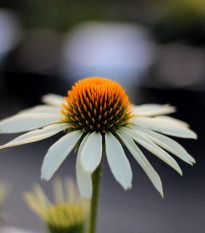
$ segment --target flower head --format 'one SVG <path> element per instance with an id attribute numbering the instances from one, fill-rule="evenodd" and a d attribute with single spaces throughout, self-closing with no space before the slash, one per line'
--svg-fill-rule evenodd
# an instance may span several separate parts
<path id="1" fill-rule="evenodd" d="M 75 84 L 72 89 L 65 98 L 55 95 L 50 94 L 43 97 L 43 102 L 47 105 L 41 105 L 21 112 L 0 122 L 0 133 L 13 133 L 17 132 L 30 131 L 18 137 L 12 141 L 0 147 L 0 149 L 7 147 L 15 146 L 44 139 L 54 135 L 64 130 L 67 134 L 51 146 L 46 155 L 43 162 L 41 174 L 42 178 L 46 180 L 50 179 L 74 147 L 78 150 L 76 166 L 77 180 L 81 194 L 85 197 L 90 198 L 92 194 L 92 188 L 91 175 L 97 168 L 101 162 L 103 151 L 105 151 L 109 165 L 114 176 L 124 189 L 129 189 L 132 185 L 132 173 L 130 164 L 125 154 L 121 142 L 125 145 L 145 172 L 157 190 L 163 195 L 163 192 L 160 177 L 139 148 L 138 144 L 144 147 L 181 174 L 183 174 L 177 162 L 168 152 L 173 154 L 189 164 L 193 164 L 195 160 L 181 145 L 166 135 L 185 138 L 197 138 L 196 134 L 192 131 L 186 123 L 171 117 L 161 115 L 171 113 L 175 111 L 174 107 L 167 105 L 149 104 L 137 106 L 131 105 L 128 97 L 125 92 L 119 84 L 110 80 L 96 77 L 82 80 Z"/>
<path id="2" fill-rule="evenodd" d="M 121 127 L 129 124 L 129 120 L 132 116 L 131 104 L 128 97 L 125 92 L 119 84 L 110 80 L 99 78 L 91 78 L 80 81 L 73 87 L 71 91 L 68 91 L 68 95 L 65 99 L 67 104 L 63 104 L 64 109 L 60 112 L 66 117 L 61 120 L 68 123 L 73 130 L 81 130 L 85 133 L 100 132 L 98 133 L 104 134 L 107 132 L 114 132 Z"/>
<path id="3" fill-rule="evenodd" d="M 33 192 L 27 192 L 24 194 L 25 200 L 30 208 L 40 217 L 41 217 L 45 224 L 47 228 L 49 233 L 65 233 L 63 232 L 81 233 L 85 232 L 87 219 L 89 210 L 89 201 L 80 197 L 77 189 L 75 185 L 71 179 L 65 179 L 64 186 L 63 185 L 61 179 L 54 179 L 54 185 L 55 203 L 51 204 L 46 195 L 38 184 L 33 185 Z M 64 193 L 64 187 L 66 190 Z"/>

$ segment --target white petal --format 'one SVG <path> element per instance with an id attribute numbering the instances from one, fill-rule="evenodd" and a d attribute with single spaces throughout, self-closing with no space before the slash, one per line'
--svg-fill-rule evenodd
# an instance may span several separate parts
<path id="1" fill-rule="evenodd" d="M 59 115 L 44 114 L 38 113 L 34 114 L 30 113 L 24 114 L 18 114 L 14 116 L 9 117 L 1 121 L 0 122 L 0 133 L 14 133 L 27 131 L 35 129 L 40 128 L 47 125 L 59 122 L 60 120 Z"/>
<path id="2" fill-rule="evenodd" d="M 181 120 L 168 116 L 158 116 L 154 118 L 158 119 L 162 119 L 170 121 L 168 122 L 173 122 L 173 123 L 181 125 L 182 127 L 189 128 L 190 127 L 189 124 Z"/>
<path id="3" fill-rule="evenodd" d="M 155 132 L 154 132 L 151 130 L 136 126 L 134 128 L 146 134 L 152 141 L 168 151 L 172 153 L 184 161 L 190 164 L 195 163 L 195 159 L 178 143 L 170 138 Z"/>
<path id="4" fill-rule="evenodd" d="M 90 199 L 92 195 L 92 183 L 91 174 L 87 172 L 84 171 L 82 167 L 80 162 L 81 158 L 82 149 L 83 149 L 86 143 L 89 136 L 89 134 L 87 134 L 84 138 L 80 145 L 78 152 L 76 165 L 76 169 L 77 181 L 78 187 L 82 197 Z"/>
<path id="5" fill-rule="evenodd" d="M 60 108 L 61 108 L 63 103 L 67 103 L 66 102 L 63 96 L 58 95 L 54 94 L 46 94 L 48 95 L 44 95 L 42 98 L 42 102 L 47 104 L 53 106 Z"/>
<path id="6" fill-rule="evenodd" d="M 81 154 L 81 159 L 80 161 L 83 168 L 86 172 L 92 173 L 99 165 L 101 161 L 102 155 L 102 136 L 101 134 L 97 132 L 92 132 L 94 133 L 91 133 L 86 142 L 86 143 L 83 148 Z"/>
<path id="7" fill-rule="evenodd" d="M 62 163 L 68 155 L 72 150 L 80 138 L 82 134 L 82 132 L 80 131 L 75 131 L 68 134 L 63 137 L 50 147 L 44 159 L 41 171 L 41 178 L 47 180 L 49 180 Z"/>
<path id="8" fill-rule="evenodd" d="M 151 181 L 155 187 L 160 193 L 163 198 L 163 192 L 161 180 L 159 176 L 155 170 L 138 147 L 134 142 L 130 136 L 125 133 L 121 131 L 117 132 L 117 133 L 120 137 L 130 152 L 142 168 L 148 176 Z"/>
<path id="9" fill-rule="evenodd" d="M 169 154 L 154 143 L 148 138 L 143 134 L 133 129 L 123 129 L 123 131 L 133 138 L 133 139 L 144 147 L 152 153 L 156 155 L 156 156 L 162 160 L 174 169 L 181 175 L 182 175 L 182 172 L 178 164 L 177 163 Z"/>
<path id="10" fill-rule="evenodd" d="M 132 179 L 132 173 L 131 169 L 130 164 L 126 156 L 120 143 L 112 133 L 106 133 L 105 136 L 105 142 L 106 152 L 108 163 L 113 174 L 115 178 L 123 187 L 126 190 L 131 188 L 132 184 L 131 185 Z"/>
<path id="11" fill-rule="evenodd" d="M 59 108 L 51 106 L 43 105 L 39 105 L 28 109 L 23 110 L 19 112 L 18 113 L 18 114 L 31 113 L 43 113 L 47 114 L 45 113 L 53 114 L 57 115 L 58 113 L 60 116 L 60 112 Z"/>
<path id="12" fill-rule="evenodd" d="M 0 146 L 0 150 L 1 149 L 8 147 L 16 146 L 28 143 L 39 141 L 52 136 L 58 133 L 63 130 L 68 128 L 68 124 L 64 123 L 58 124 L 60 123 L 56 124 L 55 124 L 44 127 L 45 128 L 35 130 L 22 135 L 18 137 L 6 144 L 2 146 Z"/>
<path id="13" fill-rule="evenodd" d="M 171 113 L 175 112 L 176 108 L 172 106 L 165 104 L 167 105 L 150 104 L 143 104 L 145 105 L 133 106 L 134 112 L 136 115 L 137 116 L 153 116 L 158 115 Z"/>
<path id="14" fill-rule="evenodd" d="M 170 118 L 155 117 L 151 118 L 141 117 L 135 117 L 134 119 L 134 123 L 137 125 L 147 128 L 157 131 L 161 132 L 161 133 L 173 136 L 185 138 L 192 138 L 196 139 L 197 137 L 196 133 L 179 123 L 169 119 Z"/>

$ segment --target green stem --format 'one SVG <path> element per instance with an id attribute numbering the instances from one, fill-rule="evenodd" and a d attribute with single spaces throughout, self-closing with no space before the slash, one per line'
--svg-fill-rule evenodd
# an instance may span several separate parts
<path id="1" fill-rule="evenodd" d="M 92 177 L 92 181 L 93 189 L 91 202 L 90 211 L 89 229 L 88 233 L 95 233 L 96 231 L 97 220 L 98 208 L 99 197 L 100 189 L 101 178 L 102 164 L 102 160 L 99 166 L 93 174 Z"/>

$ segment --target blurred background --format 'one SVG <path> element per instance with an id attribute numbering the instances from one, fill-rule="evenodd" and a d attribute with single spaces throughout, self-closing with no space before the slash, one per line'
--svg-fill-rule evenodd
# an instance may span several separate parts
<path id="1" fill-rule="evenodd" d="M 105 160 L 104 167 L 99 217 L 98 232 L 135 233 L 183 233 L 205 233 L 205 163 L 204 150 L 205 86 L 205 0 L 199 0 L 133 0 L 122 1 L 114 0 L 110 1 L 78 0 L 74 1 L 62 0 L 0 0 L 0 119 L 15 113 L 20 110 L 40 103 L 41 95 L 48 93 L 65 94 L 77 80 L 92 76 L 99 76 L 115 80 L 124 86 L 133 103 L 138 104 L 150 103 L 169 104 L 176 106 L 178 110 L 173 116 L 190 123 L 192 129 L 198 133 L 199 137 L 198 141 L 188 140 L 178 140 L 197 159 L 197 165 L 191 167 L 179 161 L 184 173 L 182 178 L 164 163 L 145 152 L 147 156 L 160 175 L 164 186 L 165 197 L 163 201 L 160 196 L 154 189 L 146 176 L 132 157 L 128 155 L 134 174 L 132 191 L 124 192 L 114 179 Z M 22 192 L 30 189 L 33 182 L 40 182 L 49 196 L 52 184 L 40 181 L 40 168 L 45 154 L 50 145 L 59 137 L 59 135 L 43 141 L 0 151 L 0 179 L 13 187 L 4 205 L 4 212 L 8 224 L 24 229 L 31 229 L 37 232 L 43 232 L 43 226 L 38 218 L 28 208 L 22 199 Z M 70 175 L 75 176 L 75 155 L 71 155 L 56 173 L 61 176 Z M 17 135 L 1 135 L 0 144 L 6 143 Z"/>

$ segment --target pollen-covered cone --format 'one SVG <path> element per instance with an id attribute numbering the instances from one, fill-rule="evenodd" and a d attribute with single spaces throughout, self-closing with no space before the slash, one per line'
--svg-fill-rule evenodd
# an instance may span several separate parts
<path id="1" fill-rule="evenodd" d="M 169 153 L 174 155 L 189 164 L 193 164 L 195 160 L 183 147 L 169 136 L 196 139 L 197 135 L 189 128 L 188 124 L 172 117 L 163 116 L 174 112 L 175 108 L 169 105 L 147 104 L 136 106 L 131 104 L 126 93 L 120 85 L 114 81 L 97 77 L 92 78 L 87 78 L 76 83 L 68 93 L 65 98 L 56 95 L 50 94 L 43 97 L 43 101 L 46 105 L 41 105 L 22 111 L 11 117 L 0 121 L 0 133 L 14 133 L 18 132 L 29 131 L 6 144 L 0 147 L 1 149 L 37 141 L 50 137 L 62 131 L 67 133 L 50 147 L 44 159 L 41 171 L 41 175 L 42 179 L 49 180 L 74 148 L 78 151 L 76 165 L 77 182 L 82 196 L 87 198 L 91 198 L 92 192 L 92 187 L 91 176 L 101 163 L 103 151 L 105 152 L 112 174 L 125 190 L 130 189 L 132 185 L 132 173 L 130 164 L 124 152 L 122 144 L 127 148 L 145 172 L 155 187 L 163 197 L 163 192 L 161 180 L 159 176 L 140 149 L 138 145 L 144 147 L 179 173 L 183 174 L 177 162 Z"/>
<path id="2" fill-rule="evenodd" d="M 54 181 L 54 189 L 55 203 L 51 204 L 46 195 L 43 191 L 39 185 L 35 184 L 33 188 L 33 192 L 26 192 L 24 195 L 26 201 L 28 205 L 37 215 L 41 217 L 49 233 L 85 233 L 87 225 L 87 221 L 89 210 L 89 201 L 81 198 L 78 192 L 77 188 L 71 179 L 65 179 L 64 186 L 59 178 Z"/>

